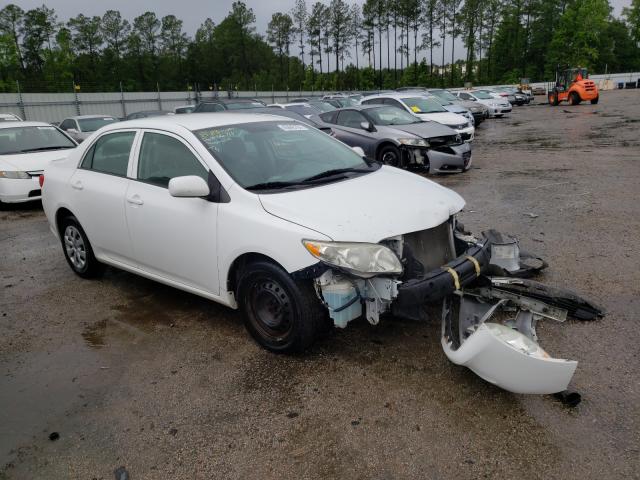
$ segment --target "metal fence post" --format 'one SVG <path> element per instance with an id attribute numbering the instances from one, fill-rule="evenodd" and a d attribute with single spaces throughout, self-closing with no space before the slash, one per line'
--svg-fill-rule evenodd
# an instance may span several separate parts
<path id="1" fill-rule="evenodd" d="M 160 92 L 159 84 L 157 81 L 157 92 L 158 96 L 157 98 L 159 110 L 162 110 L 162 104 Z"/>
<path id="2" fill-rule="evenodd" d="M 126 104 L 123 91 L 122 82 L 119 82 L 121 96 L 121 100 L 122 112 L 123 118 L 126 118 L 127 114 L 126 109 Z"/>
<path id="3" fill-rule="evenodd" d="M 79 117 L 81 114 L 80 107 L 80 103 L 76 87 L 75 81 L 73 81 L 72 84 L 74 95 L 74 100 L 76 109 L 76 113 Z"/>
<path id="4" fill-rule="evenodd" d="M 27 120 L 25 108 L 23 100 L 19 82 L 20 81 L 16 80 L 17 89 L 18 101 L 18 106 L 22 115 L 23 120 Z"/>

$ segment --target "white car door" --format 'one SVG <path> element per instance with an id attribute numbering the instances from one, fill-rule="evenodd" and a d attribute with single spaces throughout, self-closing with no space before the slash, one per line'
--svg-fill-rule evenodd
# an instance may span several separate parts
<path id="1" fill-rule="evenodd" d="M 180 284 L 216 295 L 219 291 L 217 260 L 217 225 L 218 204 L 202 198 L 183 198 L 173 197 L 169 194 L 168 185 L 170 179 L 178 176 L 196 175 L 208 180 L 208 169 L 194 148 L 181 138 L 170 133 L 148 130 L 144 131 L 138 147 L 135 178 L 129 186 L 126 196 L 126 214 L 137 267 L 149 273 Z"/>
<path id="2" fill-rule="evenodd" d="M 98 257 L 104 256 L 123 263 L 131 263 L 132 253 L 124 209 L 125 195 L 130 180 L 127 176 L 130 167 L 134 142 L 138 133 L 134 130 L 119 130 L 101 135 L 85 153 L 80 165 L 71 177 L 68 189 L 69 193 L 69 205 L 85 231 Z"/>

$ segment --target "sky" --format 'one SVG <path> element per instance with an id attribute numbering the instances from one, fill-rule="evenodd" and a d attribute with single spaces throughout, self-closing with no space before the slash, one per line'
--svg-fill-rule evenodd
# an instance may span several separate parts
<path id="1" fill-rule="evenodd" d="M 191 38 L 197 29 L 208 16 L 217 24 L 227 15 L 234 0 L 156 0 L 151 1 L 129 0 L 107 0 L 88 2 L 79 2 L 75 0 L 12 0 L 18 5 L 25 10 L 38 7 L 44 3 L 47 7 L 52 8 L 57 12 L 59 21 L 65 21 L 81 13 L 88 16 L 101 15 L 108 9 L 119 10 L 123 16 L 131 22 L 133 18 L 149 10 L 154 11 L 159 18 L 168 14 L 172 14 L 184 21 L 184 29 Z M 275 12 L 287 12 L 291 10 L 296 0 L 244 0 L 248 7 L 252 8 L 256 16 L 256 29 L 258 33 L 264 34 L 271 16 Z M 631 0 L 609 0 L 615 16 L 619 16 L 623 7 L 630 5 Z M 456 45 L 456 51 L 464 54 L 461 39 Z M 365 0 L 347 0 L 348 4 L 354 2 L 362 5 Z M 450 45 L 445 52 L 446 58 L 450 59 Z M 441 50 L 434 54 L 434 60 L 441 57 Z M 308 8 L 317 0 L 306 0 Z M 292 48 L 291 55 L 297 55 L 297 48 Z M 383 43 L 387 43 L 383 36 Z M 323 2 L 328 4 L 329 0 Z"/>

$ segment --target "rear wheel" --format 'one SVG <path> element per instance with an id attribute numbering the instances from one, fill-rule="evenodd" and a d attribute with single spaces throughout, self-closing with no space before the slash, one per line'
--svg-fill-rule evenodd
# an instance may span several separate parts
<path id="1" fill-rule="evenodd" d="M 75 217 L 70 216 L 63 219 L 60 226 L 61 239 L 64 254 L 68 264 L 75 273 L 81 277 L 86 278 L 94 278 L 100 276 L 104 271 L 104 265 L 96 259 L 89 241 L 84 231 Z"/>
<path id="2" fill-rule="evenodd" d="M 598 104 L 599 98 L 599 96 L 596 97 L 590 101 L 592 105 L 593 104 Z"/>
<path id="3" fill-rule="evenodd" d="M 285 271 L 278 266 L 267 261 L 260 261 L 248 265 L 241 274 L 239 281 L 238 295 L 239 305 L 242 311 L 245 326 L 255 341 L 268 350 L 278 353 L 286 353 L 303 351 L 311 346 L 327 322 L 327 315 L 310 281 L 296 281 Z"/>
<path id="4" fill-rule="evenodd" d="M 570 105 L 577 105 L 581 103 L 581 99 L 577 92 L 571 92 L 569 95 L 569 101 Z"/>
<path id="5" fill-rule="evenodd" d="M 553 93 L 549 93 L 548 98 L 549 104 L 552 106 L 557 106 L 559 103 L 558 96 L 556 92 L 551 92 Z"/>
<path id="6" fill-rule="evenodd" d="M 386 165 L 394 166 L 399 167 L 401 163 L 401 152 L 396 146 L 392 145 L 387 145 L 380 149 L 378 156 L 378 161 Z"/>

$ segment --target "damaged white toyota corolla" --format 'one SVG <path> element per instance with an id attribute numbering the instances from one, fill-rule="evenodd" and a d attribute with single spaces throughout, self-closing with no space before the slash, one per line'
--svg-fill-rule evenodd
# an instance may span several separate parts
<path id="1" fill-rule="evenodd" d="M 552 358 L 537 344 L 536 321 L 546 318 L 562 322 L 568 314 L 586 319 L 602 315 L 598 307 L 567 291 L 553 289 L 525 279 L 546 266 L 542 260 L 519 250 L 516 240 L 490 230 L 477 239 L 469 235 L 454 217 L 465 205 L 460 195 L 418 175 L 368 161 L 340 142 L 308 126 L 278 116 L 248 114 L 200 114 L 137 120 L 109 125 L 94 134 L 66 159 L 52 162 L 44 173 L 43 204 L 53 233 L 61 240 L 62 250 L 71 268 L 83 278 L 98 275 L 106 263 L 242 310 L 247 329 L 264 348 L 278 352 L 301 350 L 310 346 L 318 333 L 332 323 L 341 328 L 360 316 L 377 325 L 383 313 L 424 321 L 427 303 L 443 303 L 442 342 L 446 355 L 455 363 L 466 366 L 486 380 L 510 391 L 525 393 L 551 393 L 566 389 L 577 362 Z"/>

